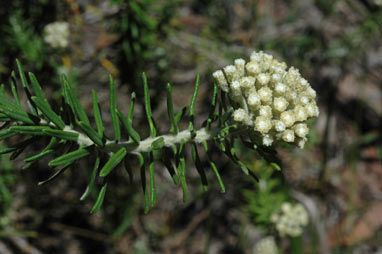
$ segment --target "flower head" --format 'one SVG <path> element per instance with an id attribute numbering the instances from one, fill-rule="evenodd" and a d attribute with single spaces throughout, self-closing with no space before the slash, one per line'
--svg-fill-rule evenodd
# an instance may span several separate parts
<path id="1" fill-rule="evenodd" d="M 44 31 L 45 35 L 44 39 L 51 47 L 56 48 L 64 48 L 68 46 L 69 42 L 69 24 L 66 22 L 62 22 L 58 21 L 49 24 L 45 26 Z"/>
<path id="2" fill-rule="evenodd" d="M 317 94 L 311 87 L 307 80 L 302 77 L 300 73 L 296 68 L 292 67 L 288 69 L 285 63 L 277 61 L 271 55 L 261 52 L 253 52 L 250 57 L 250 61 L 246 63 L 244 59 L 236 59 L 233 65 L 229 65 L 213 73 L 213 76 L 218 85 L 223 91 L 227 92 L 232 100 L 238 103 L 239 107 L 235 109 L 234 120 L 243 124 L 252 126 L 251 129 L 259 133 L 262 137 L 263 145 L 270 146 L 274 141 L 278 140 L 295 144 L 302 149 L 307 140 L 306 136 L 309 130 L 305 122 L 309 117 L 318 117 L 319 111 L 315 99 Z"/>

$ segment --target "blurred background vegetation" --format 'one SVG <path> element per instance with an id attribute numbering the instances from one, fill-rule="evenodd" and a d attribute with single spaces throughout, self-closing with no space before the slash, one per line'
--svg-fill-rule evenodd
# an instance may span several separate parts
<path id="1" fill-rule="evenodd" d="M 138 176 L 130 183 L 126 172 L 120 169 L 111 181 L 102 211 L 93 215 L 89 213 L 97 193 L 89 200 L 80 203 L 79 198 L 86 185 L 92 162 L 82 161 L 54 183 L 38 188 L 37 183 L 52 173 L 44 161 L 23 170 L 23 162 L 5 155 L 0 156 L 0 253 L 252 253 L 257 242 L 266 235 L 274 236 L 280 253 L 382 253 L 382 247 L 382 117 L 382 0 L 214 0 L 210 1 L 148 0 L 64 0 L 15 0 L 0 2 L 0 82 L 8 85 L 17 57 L 21 60 L 26 70 L 35 72 L 50 100 L 58 100 L 59 75 L 65 73 L 77 88 L 82 104 L 90 113 L 91 109 L 91 89 L 97 90 L 105 112 L 104 119 L 111 125 L 111 117 L 107 114 L 108 88 L 108 74 L 115 76 L 119 86 L 118 105 L 126 113 L 131 91 L 136 91 L 141 103 L 142 87 L 140 73 L 147 72 L 152 95 L 152 106 L 159 130 L 167 131 L 164 87 L 169 82 L 173 85 L 174 109 L 179 110 L 191 99 L 196 72 L 201 74 L 201 86 L 197 109 L 200 121 L 207 116 L 213 88 L 211 73 L 239 57 L 247 59 L 253 50 L 263 50 L 288 64 L 297 67 L 317 92 L 321 112 L 319 118 L 312 122 L 308 145 L 304 150 L 288 147 L 277 148 L 282 163 L 281 171 L 276 170 L 255 154 L 240 154 L 251 170 L 261 177 L 258 183 L 247 177 L 227 159 L 220 159 L 222 154 L 212 153 L 228 191 L 224 194 L 219 193 L 218 182 L 210 175 L 209 190 L 204 193 L 196 170 L 190 164 L 188 168 L 190 199 L 183 204 L 179 186 L 174 186 L 166 170 L 157 166 L 158 205 L 147 215 L 143 215 L 143 196 Z M 309 213 L 310 223 L 301 236 L 292 238 L 279 236 L 268 218 L 285 200 L 303 204 Z M 55 48 L 46 43 L 44 28 L 57 20 L 69 23 L 70 36 L 67 47 Z M 144 121 L 142 103 L 136 105 L 136 126 Z M 34 149 L 41 149 L 43 142 L 34 144 Z"/>

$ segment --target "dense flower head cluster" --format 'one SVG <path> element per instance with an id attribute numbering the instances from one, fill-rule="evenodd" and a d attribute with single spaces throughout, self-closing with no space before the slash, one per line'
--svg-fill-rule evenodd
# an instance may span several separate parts
<path id="1" fill-rule="evenodd" d="M 278 253 L 278 249 L 275 241 L 273 237 L 271 235 L 260 240 L 255 246 L 253 250 L 253 254 L 276 254 Z"/>
<path id="2" fill-rule="evenodd" d="M 305 122 L 309 117 L 318 117 L 319 111 L 315 99 L 317 94 L 311 87 L 307 80 L 302 77 L 297 69 L 293 67 L 287 69 L 287 65 L 274 59 L 271 55 L 264 53 L 261 51 L 251 53 L 250 61 L 246 63 L 244 59 L 236 59 L 233 65 L 229 65 L 213 73 L 213 77 L 221 89 L 229 94 L 230 98 L 240 106 L 234 110 L 233 119 L 238 122 L 252 127 L 257 132 L 261 134 L 263 145 L 270 146 L 276 140 L 281 140 L 287 142 L 294 143 L 302 149 L 307 140 L 306 136 L 309 130 Z"/>
<path id="3" fill-rule="evenodd" d="M 45 35 L 44 38 L 45 42 L 49 44 L 51 47 L 56 48 L 65 48 L 68 46 L 69 42 L 69 24 L 66 22 L 56 21 L 45 26 L 44 31 Z"/>
<path id="4" fill-rule="evenodd" d="M 293 205 L 285 201 L 281 206 L 280 210 L 272 214 L 270 219 L 275 225 L 277 230 L 282 236 L 287 235 L 294 237 L 301 235 L 303 227 L 307 225 L 309 220 L 307 210 L 300 204 Z"/>

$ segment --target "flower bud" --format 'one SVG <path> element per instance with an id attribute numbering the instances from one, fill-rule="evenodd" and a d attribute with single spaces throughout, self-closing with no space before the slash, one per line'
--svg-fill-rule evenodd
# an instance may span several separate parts
<path id="1" fill-rule="evenodd" d="M 213 76 L 217 84 L 224 92 L 228 92 L 228 83 L 226 79 L 225 78 L 223 71 L 219 70 L 213 73 Z"/>
<path id="2" fill-rule="evenodd" d="M 269 132 L 268 131 L 272 128 L 272 125 L 270 119 L 266 117 L 262 116 L 258 116 L 255 121 L 255 130 L 259 132 L 264 134 Z"/>

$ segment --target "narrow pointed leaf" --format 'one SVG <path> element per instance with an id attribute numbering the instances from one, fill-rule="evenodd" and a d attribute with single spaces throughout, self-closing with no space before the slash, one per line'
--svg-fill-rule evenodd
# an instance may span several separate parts
<path id="1" fill-rule="evenodd" d="M 218 87 L 215 82 L 214 86 L 213 95 L 211 105 L 209 116 L 207 122 L 207 129 L 209 129 L 211 128 L 211 124 L 216 118 L 215 119 L 214 114 L 216 106 L 216 100 L 218 92 Z"/>
<path id="2" fill-rule="evenodd" d="M 146 214 L 149 212 L 150 208 L 150 200 L 148 188 L 146 181 L 145 167 L 145 163 L 144 156 L 140 153 L 138 153 L 139 162 L 140 166 L 141 180 L 143 190 L 145 199 L 145 203 L 144 212 Z"/>
<path id="3" fill-rule="evenodd" d="M 180 162 L 178 168 L 178 174 L 180 182 L 181 187 L 183 192 L 183 201 L 186 202 L 188 198 L 188 190 L 186 180 L 185 172 L 186 168 L 185 163 L 185 159 L 182 157 L 179 162 Z"/>
<path id="4" fill-rule="evenodd" d="M 173 180 L 174 184 L 178 185 L 179 180 L 178 176 L 175 171 L 172 163 L 169 157 L 167 156 L 163 156 L 162 161 L 163 163 L 166 167 Z"/>
<path id="5" fill-rule="evenodd" d="M 46 130 L 50 130 L 51 128 L 47 126 L 13 126 L 9 128 L 15 132 L 21 134 L 39 135 L 45 135 L 47 134 L 43 131 Z"/>
<path id="6" fill-rule="evenodd" d="M 31 95 L 30 88 L 28 83 L 24 72 L 21 64 L 19 60 L 17 59 L 16 58 L 16 62 L 18 69 L 19 74 L 21 82 L 21 83 L 26 94 L 28 98 L 29 101 L 31 97 Z M 35 105 L 32 104 L 31 107 L 32 112 L 35 116 L 36 115 L 38 114 Z"/>
<path id="7" fill-rule="evenodd" d="M 130 161 L 127 156 L 124 159 L 124 166 L 129 176 L 129 180 L 130 184 L 132 184 L 134 179 L 133 173 L 132 169 L 130 165 Z"/>
<path id="8" fill-rule="evenodd" d="M 126 155 L 127 153 L 127 151 L 125 147 L 120 148 L 117 152 L 113 154 L 101 170 L 100 172 L 100 176 L 103 177 L 107 176 L 122 160 Z"/>
<path id="9" fill-rule="evenodd" d="M 0 154 L 5 154 L 16 151 L 18 148 L 16 147 L 8 147 L 6 148 L 0 149 Z"/>
<path id="10" fill-rule="evenodd" d="M 17 135 L 17 133 L 9 129 L 4 130 L 0 131 L 0 140 L 1 140 L 11 137 L 15 135 Z"/>
<path id="11" fill-rule="evenodd" d="M 63 155 L 51 161 L 50 161 L 48 165 L 53 167 L 62 165 L 67 164 L 84 157 L 90 155 L 90 151 L 88 149 L 80 148 L 79 149 L 69 153 Z"/>
<path id="12" fill-rule="evenodd" d="M 62 168 L 58 170 L 51 176 L 47 179 L 38 183 L 38 185 L 42 185 L 52 181 L 53 180 L 66 171 L 66 169 L 68 169 L 72 164 L 72 162 L 65 164 Z"/>
<path id="13" fill-rule="evenodd" d="M 207 156 L 207 160 L 209 161 L 210 165 L 214 172 L 219 183 L 220 187 L 222 193 L 225 193 L 226 189 L 225 190 L 225 186 L 222 180 L 219 172 L 215 164 L 211 159 L 210 152 L 209 154 L 208 146 L 206 141 L 202 142 L 202 143 Z"/>
<path id="14" fill-rule="evenodd" d="M 195 164 L 195 166 L 201 178 L 202 183 L 204 191 L 207 191 L 208 189 L 208 183 L 206 175 L 203 167 L 200 160 L 197 149 L 195 142 L 191 144 L 192 148 L 192 157 Z"/>
<path id="15" fill-rule="evenodd" d="M 154 169 L 154 162 L 152 156 L 153 158 L 152 151 L 150 154 L 150 159 L 151 161 L 149 165 L 150 184 L 150 202 L 151 206 L 155 206 L 155 205 L 157 202 L 157 198 L 155 182 Z"/>
<path id="16" fill-rule="evenodd" d="M 104 133 L 104 129 L 101 112 L 98 98 L 97 94 L 95 90 L 92 90 L 92 94 L 93 108 L 94 116 L 98 132 L 99 136 L 103 137 Z"/>
<path id="17" fill-rule="evenodd" d="M 35 161 L 40 159 L 46 156 L 55 152 L 55 150 L 51 149 L 47 149 L 49 150 L 45 150 L 35 155 L 29 157 L 23 160 L 27 163 Z"/>
<path id="18" fill-rule="evenodd" d="M 190 112 L 189 131 L 191 132 L 191 136 L 193 139 L 196 135 L 195 129 L 194 126 L 194 117 L 196 100 L 198 93 L 200 82 L 200 78 L 199 73 L 198 73 L 196 78 L 194 94 L 193 95 L 190 106 Z"/>
<path id="19" fill-rule="evenodd" d="M 132 126 L 132 123 L 130 119 L 125 117 L 122 112 L 120 112 L 117 108 L 117 112 L 116 110 L 118 116 L 121 121 L 123 126 L 124 126 L 126 132 L 131 139 L 138 145 L 139 145 L 140 141 L 140 135 L 135 130 Z"/>
<path id="20" fill-rule="evenodd" d="M 102 139 L 96 131 L 90 126 L 85 123 L 80 121 L 78 124 L 80 127 L 85 133 L 93 142 L 99 146 L 103 147 L 104 145 Z"/>
<path id="21" fill-rule="evenodd" d="M 142 76 L 144 87 L 144 94 L 145 108 L 146 114 L 150 129 L 150 135 L 151 137 L 155 137 L 156 135 L 156 130 L 154 122 L 152 116 L 150 101 L 150 97 L 149 92 L 147 78 L 144 72 L 142 75 Z"/>
<path id="22" fill-rule="evenodd" d="M 90 179 L 85 191 L 84 192 L 80 198 L 81 201 L 85 200 L 89 195 L 91 191 L 92 191 L 94 187 L 94 183 L 96 178 L 97 172 L 99 168 L 100 161 L 100 157 L 97 156 L 96 159 L 92 172 L 90 176 Z"/>
<path id="23" fill-rule="evenodd" d="M 55 124 L 58 128 L 63 129 L 65 128 L 65 124 L 61 118 L 52 110 L 48 102 L 38 97 L 32 96 L 31 98 L 32 100 L 39 109 L 49 120 Z"/>
<path id="24" fill-rule="evenodd" d="M 80 121 L 84 122 L 89 125 L 90 125 L 89 119 L 88 118 L 84 109 L 80 103 L 75 93 L 75 92 L 69 83 L 65 75 L 63 75 L 62 78 L 63 85 L 64 91 L 64 96 L 66 97 L 67 103 L 72 108 L 73 112 Z"/>
<path id="25" fill-rule="evenodd" d="M 37 97 L 41 100 L 47 102 L 47 100 L 43 91 L 37 79 L 33 73 L 30 72 L 28 73 L 32 88 L 35 95 Z"/>
<path id="26" fill-rule="evenodd" d="M 118 122 L 118 117 L 116 111 L 117 108 L 116 103 L 116 89 L 114 81 L 111 75 L 109 76 L 110 82 L 110 112 L 112 120 L 114 131 L 114 135 L 116 140 L 119 141 L 121 137 L 119 121 Z"/>
<path id="27" fill-rule="evenodd" d="M 19 104 L 20 106 L 20 102 L 17 90 L 16 83 L 16 76 L 14 71 L 12 71 L 11 74 L 11 89 L 13 96 L 15 99 L 18 105 Z"/>
<path id="28" fill-rule="evenodd" d="M 179 130 L 178 126 L 175 120 L 172 97 L 172 87 L 169 82 L 167 85 L 167 110 L 169 119 L 171 124 L 170 133 L 177 134 L 178 134 Z"/>
<path id="29" fill-rule="evenodd" d="M 107 183 L 105 183 L 102 187 L 98 195 L 96 202 L 93 207 L 91 211 L 92 214 L 98 212 L 100 209 L 103 203 L 107 188 Z"/>
<path id="30" fill-rule="evenodd" d="M 74 132 L 66 131 L 51 129 L 46 129 L 42 131 L 44 132 L 44 133 L 50 136 L 56 137 L 62 139 L 70 141 L 77 141 L 79 136 L 79 133 Z"/>

